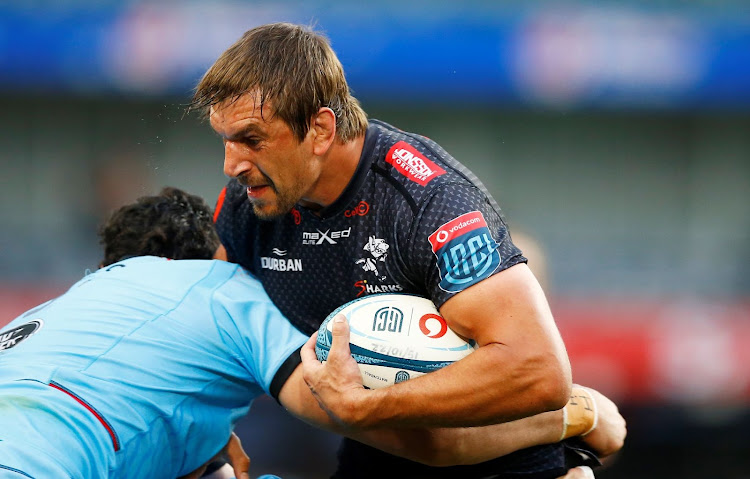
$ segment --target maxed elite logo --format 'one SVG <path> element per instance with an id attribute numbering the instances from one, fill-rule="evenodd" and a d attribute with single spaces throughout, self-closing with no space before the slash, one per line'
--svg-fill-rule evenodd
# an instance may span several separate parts
<path id="1" fill-rule="evenodd" d="M 458 292 L 488 277 L 497 269 L 501 262 L 498 246 L 492 237 L 487 224 L 481 212 L 475 211 L 462 215 L 444 224 L 429 236 L 428 240 L 436 257 L 441 277 L 440 288 L 448 292 Z"/>
<path id="2" fill-rule="evenodd" d="M 337 244 L 339 239 L 350 237 L 352 228 L 350 227 L 344 230 L 331 232 L 331 230 L 322 231 L 316 228 L 316 232 L 302 232 L 302 244 L 306 245 Z"/>
<path id="3" fill-rule="evenodd" d="M 386 162 L 392 165 L 402 174 L 420 185 L 425 186 L 434 178 L 447 173 L 443 169 L 425 157 L 412 146 L 403 141 L 399 141 L 389 150 L 385 158 Z"/>

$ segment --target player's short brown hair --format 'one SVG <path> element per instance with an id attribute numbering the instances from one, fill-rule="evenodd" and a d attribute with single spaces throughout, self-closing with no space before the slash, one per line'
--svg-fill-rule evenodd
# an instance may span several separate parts
<path id="1" fill-rule="evenodd" d="M 177 188 L 166 187 L 158 195 L 141 197 L 136 202 L 123 206 L 114 212 L 99 230 L 100 243 L 104 246 L 104 257 L 101 266 L 107 266 L 132 256 L 152 255 L 173 259 L 211 259 L 220 244 L 213 222 L 212 211 L 202 198 L 187 193 Z"/>
<path id="2" fill-rule="evenodd" d="M 367 127 L 366 115 L 356 98 L 352 96 L 341 64 L 325 36 L 306 27 L 287 23 L 274 23 L 257 27 L 248 31 L 233 45 L 226 50 L 207 71 L 196 87 L 190 108 L 202 110 L 207 115 L 212 107 L 227 100 L 233 101 L 245 93 L 255 91 L 259 94 L 261 110 L 266 102 L 270 100 L 277 115 L 288 124 L 297 139 L 301 142 L 309 131 L 311 118 L 323 107 L 330 107 L 336 115 L 337 137 L 342 141 L 349 141 L 364 133 Z"/>

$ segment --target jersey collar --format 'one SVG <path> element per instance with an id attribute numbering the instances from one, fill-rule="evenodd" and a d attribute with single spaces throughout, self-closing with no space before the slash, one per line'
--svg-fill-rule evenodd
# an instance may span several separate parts
<path id="1" fill-rule="evenodd" d="M 333 203 L 326 207 L 319 210 L 318 215 L 320 219 L 330 218 L 345 209 L 353 198 L 359 191 L 368 174 L 371 165 L 374 160 L 374 151 L 380 131 L 376 125 L 371 123 L 366 132 L 362 152 L 356 169 L 353 176 L 342 193 Z"/>

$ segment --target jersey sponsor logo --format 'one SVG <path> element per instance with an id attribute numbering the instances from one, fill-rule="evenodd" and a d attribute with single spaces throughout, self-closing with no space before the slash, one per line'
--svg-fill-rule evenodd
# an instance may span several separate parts
<path id="1" fill-rule="evenodd" d="M 371 272 L 381 281 L 386 279 L 386 275 L 381 275 L 378 269 L 379 263 L 385 262 L 389 246 L 383 239 L 377 238 L 373 235 L 368 238 L 368 241 L 363 248 L 369 255 L 355 261 L 355 263 L 361 266 L 363 270 Z"/>
<path id="2" fill-rule="evenodd" d="M 475 211 L 462 215 L 444 224 L 432 233 L 428 239 L 436 257 L 441 277 L 440 288 L 448 292 L 458 292 L 488 277 L 497 269 L 501 262 L 497 244 L 491 235 L 487 224 L 481 212 Z"/>
<path id="3" fill-rule="evenodd" d="M 294 207 L 291 211 L 295 225 L 299 225 L 301 222 L 301 213 L 295 208 Z"/>
<path id="4" fill-rule="evenodd" d="M 377 310 L 374 315 L 373 320 L 372 331 L 385 331 L 401 333 L 403 324 L 404 316 L 403 312 L 398 308 L 391 306 L 386 306 Z"/>
<path id="5" fill-rule="evenodd" d="M 289 259 L 265 257 L 261 257 L 261 267 L 268 270 L 285 272 L 288 271 L 302 271 L 302 259 Z"/>
<path id="6" fill-rule="evenodd" d="M 344 211 L 344 217 L 365 216 L 369 211 L 370 207 L 368 203 L 364 201 L 360 201 L 353 209 Z"/>
<path id="7" fill-rule="evenodd" d="M 306 245 L 313 245 L 328 244 L 338 244 L 337 240 L 344 238 L 348 238 L 351 234 L 352 227 L 347 229 L 333 232 L 329 229 L 324 232 L 317 229 L 316 232 L 303 232 L 302 235 L 303 238 L 302 243 Z"/>
<path id="8" fill-rule="evenodd" d="M 360 297 L 365 294 L 388 293 L 402 292 L 404 288 L 398 284 L 371 284 L 366 280 L 361 280 L 354 283 L 354 286 L 359 289 L 356 297 Z"/>
<path id="9" fill-rule="evenodd" d="M 419 329 L 424 335 L 430 338 L 440 338 L 447 333 L 448 327 L 446 320 L 441 316 L 433 313 L 429 313 L 422 316 L 419 321 Z"/>
<path id="10" fill-rule="evenodd" d="M 287 271 L 302 271 L 302 259 L 288 258 L 260 257 L 261 263 L 261 268 L 276 271 L 286 272 Z M 278 248 L 272 248 L 272 253 L 278 256 L 284 256 L 288 253 L 286 250 L 282 250 Z"/>
<path id="11" fill-rule="evenodd" d="M 399 141 L 389 150 L 385 158 L 386 162 L 392 165 L 402 174 L 420 185 L 425 186 L 433 179 L 441 175 L 445 174 L 445 170 L 433 162 L 426 158 L 411 145 L 403 141 Z"/>
<path id="12" fill-rule="evenodd" d="M 0 332 L 0 351 L 12 348 L 29 338 L 43 327 L 44 323 L 42 319 L 36 319 L 6 331 Z"/>

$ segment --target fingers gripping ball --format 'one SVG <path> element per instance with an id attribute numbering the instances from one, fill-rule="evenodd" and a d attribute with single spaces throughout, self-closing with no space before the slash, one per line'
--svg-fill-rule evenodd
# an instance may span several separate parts
<path id="1" fill-rule="evenodd" d="M 343 305 L 331 313 L 320 326 L 315 347 L 318 360 L 326 362 L 331 345 L 333 317 L 341 313 L 347 318 L 350 328 L 350 345 L 352 356 L 358 364 L 365 387 L 374 389 L 391 385 L 441 368 L 461 359 L 475 350 L 475 344 L 462 338 L 452 331 L 429 299 L 409 294 L 385 293 L 359 298 Z"/>

